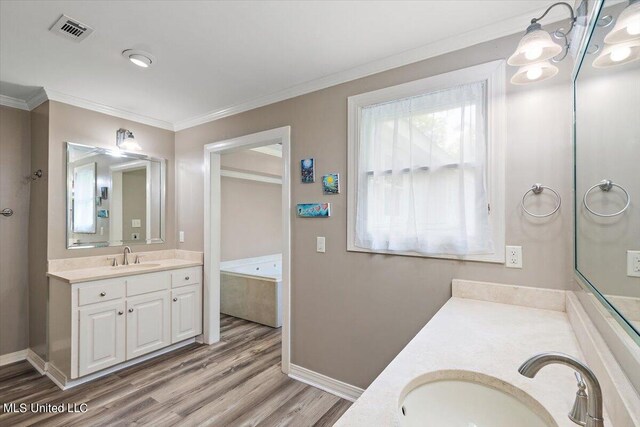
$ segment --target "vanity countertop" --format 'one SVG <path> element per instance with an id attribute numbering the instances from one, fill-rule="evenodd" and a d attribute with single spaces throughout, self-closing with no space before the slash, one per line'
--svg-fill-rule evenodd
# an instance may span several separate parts
<path id="1" fill-rule="evenodd" d="M 202 266 L 203 262 L 202 253 L 176 250 L 165 250 L 167 251 L 146 252 L 135 254 L 144 256 L 145 260 L 141 264 L 120 265 L 116 267 L 110 266 L 107 256 L 76 258 L 49 261 L 49 270 L 46 275 L 70 284 L 127 276 L 184 268 Z M 118 255 L 119 263 L 122 264 L 122 255 Z"/>
<path id="2" fill-rule="evenodd" d="M 531 356 L 541 352 L 556 351 L 565 353 L 585 361 L 566 312 L 456 297 L 462 293 L 454 291 L 454 295 L 418 333 L 374 381 L 335 425 L 337 427 L 352 426 L 399 426 L 399 398 L 405 386 L 418 376 L 442 370 L 457 370 L 472 371 L 491 376 L 511 384 L 528 394 L 546 409 L 559 427 L 576 427 L 566 416 L 573 404 L 577 388 L 573 370 L 565 366 L 550 365 L 542 369 L 533 380 L 518 374 L 518 367 Z M 606 424 L 611 426 L 605 413 Z M 552 300 L 555 295 L 548 295 Z"/>

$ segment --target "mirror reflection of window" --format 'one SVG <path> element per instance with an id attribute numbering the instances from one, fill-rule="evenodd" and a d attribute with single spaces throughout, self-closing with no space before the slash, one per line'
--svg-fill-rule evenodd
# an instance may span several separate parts
<path id="1" fill-rule="evenodd" d="M 73 183 L 73 231 L 76 233 L 96 233 L 96 163 L 89 163 L 74 168 Z"/>

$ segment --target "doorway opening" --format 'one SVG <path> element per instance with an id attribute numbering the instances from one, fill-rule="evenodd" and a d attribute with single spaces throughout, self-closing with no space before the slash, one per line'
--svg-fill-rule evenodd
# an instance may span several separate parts
<path id="1" fill-rule="evenodd" d="M 290 126 L 270 130 L 212 143 L 204 146 L 205 168 L 205 208 L 204 293 L 203 340 L 207 345 L 220 341 L 220 321 L 221 309 L 228 314 L 282 329 L 282 371 L 288 375 L 290 363 L 290 267 L 291 245 L 290 130 Z M 252 244 L 252 231 L 263 229 L 268 236 L 257 245 Z M 227 204 L 234 201 L 233 211 L 228 210 Z M 274 212 L 276 200 L 281 208 Z M 261 208 L 266 216 L 260 220 Z M 276 225 L 274 215 L 278 217 L 280 223 Z M 237 193 L 245 190 L 247 197 Z M 262 187 L 255 192 L 255 186 Z"/>

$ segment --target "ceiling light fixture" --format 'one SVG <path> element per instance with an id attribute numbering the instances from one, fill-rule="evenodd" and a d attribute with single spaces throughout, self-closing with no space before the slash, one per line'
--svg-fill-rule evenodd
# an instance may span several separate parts
<path id="1" fill-rule="evenodd" d="M 156 61 L 154 56 L 149 53 L 144 51 L 131 49 L 127 49 L 122 52 L 122 55 L 134 64 L 142 68 L 148 68 Z"/>
<path id="2" fill-rule="evenodd" d="M 576 18 L 573 8 L 567 2 L 560 2 L 550 5 L 540 17 L 532 19 L 515 51 L 509 58 L 507 64 L 520 67 L 510 81 L 514 84 L 523 84 L 541 81 L 555 76 L 558 72 L 558 68 L 549 62 L 559 62 L 566 58 L 569 51 L 569 35 L 575 26 Z M 552 33 L 554 38 L 565 41 L 563 45 L 556 43 L 548 32 L 544 31 L 539 21 L 545 17 L 551 9 L 557 6 L 563 6 L 569 8 L 571 22 L 569 30 L 565 32 L 562 28 L 557 29 Z"/>
<path id="3" fill-rule="evenodd" d="M 140 146 L 135 140 L 134 134 L 131 131 L 121 128 L 116 131 L 116 145 L 119 150 L 128 151 L 137 151 L 142 150 Z"/>

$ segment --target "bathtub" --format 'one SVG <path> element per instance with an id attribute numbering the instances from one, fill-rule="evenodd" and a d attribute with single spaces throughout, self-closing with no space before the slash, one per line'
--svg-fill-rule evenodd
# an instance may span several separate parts
<path id="1" fill-rule="evenodd" d="M 281 327 L 282 321 L 281 316 L 282 254 L 264 256 L 227 261 L 220 263 L 221 285 L 221 313 L 263 324 L 276 328 Z"/>

